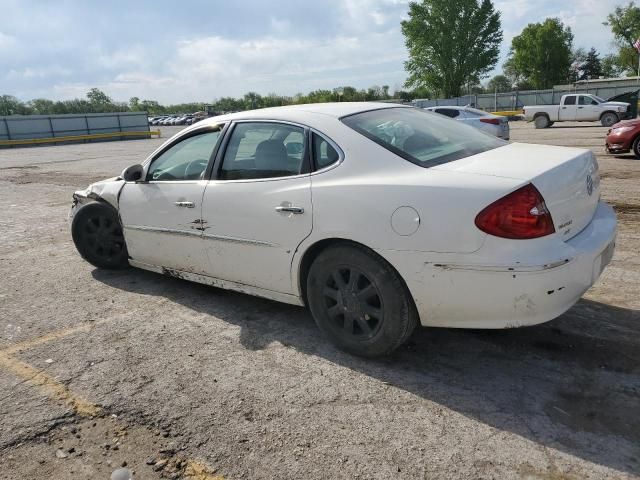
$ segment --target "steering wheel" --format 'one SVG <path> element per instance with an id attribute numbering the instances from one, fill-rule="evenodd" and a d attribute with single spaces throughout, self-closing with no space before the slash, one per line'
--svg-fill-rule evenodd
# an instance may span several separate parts
<path id="1" fill-rule="evenodd" d="M 184 179 L 190 179 L 193 177 L 198 178 L 206 168 L 208 164 L 208 160 L 202 159 L 196 159 L 191 161 L 186 165 L 184 173 Z"/>

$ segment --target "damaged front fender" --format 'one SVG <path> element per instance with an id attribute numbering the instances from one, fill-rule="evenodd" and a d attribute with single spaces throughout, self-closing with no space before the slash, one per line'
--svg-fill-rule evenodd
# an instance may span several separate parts
<path id="1" fill-rule="evenodd" d="M 110 204 L 115 208 L 118 209 L 118 199 L 125 182 L 121 177 L 113 177 L 115 178 L 108 179 L 92 184 L 85 189 L 74 192 L 73 196 L 74 202 L 74 207 L 78 204 L 84 204 L 91 200 L 102 200 Z"/>

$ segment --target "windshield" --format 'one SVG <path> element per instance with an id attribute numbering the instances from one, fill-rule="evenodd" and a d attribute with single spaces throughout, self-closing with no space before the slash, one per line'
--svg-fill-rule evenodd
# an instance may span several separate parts
<path id="1" fill-rule="evenodd" d="M 605 103 L 605 100 L 595 95 L 593 95 L 591 96 L 595 99 L 600 103 Z"/>
<path id="2" fill-rule="evenodd" d="M 342 118 L 343 123 L 397 155 L 420 166 L 427 168 L 460 159 L 503 146 L 507 143 L 468 125 L 420 109 L 401 107 L 396 107 L 359 113 Z"/>

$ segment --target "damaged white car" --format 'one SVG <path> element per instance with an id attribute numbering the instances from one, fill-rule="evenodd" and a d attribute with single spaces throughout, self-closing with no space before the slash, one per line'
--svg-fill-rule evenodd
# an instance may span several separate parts
<path id="1" fill-rule="evenodd" d="M 121 268 L 129 265 L 193 281 L 308 307 L 321 330 L 338 346 L 355 354 L 372 357 L 388 354 L 403 343 L 417 325 L 444 327 L 501 328 L 538 324 L 555 318 L 570 308 L 597 279 L 614 254 L 616 219 L 612 208 L 600 201 L 598 165 L 591 151 L 539 145 L 510 144 L 455 121 L 410 107 L 370 103 L 343 103 L 294 106 L 224 115 L 200 122 L 171 138 L 141 164 L 127 168 L 120 177 L 101 182 L 74 194 L 72 236 L 80 254 L 98 268 Z"/>

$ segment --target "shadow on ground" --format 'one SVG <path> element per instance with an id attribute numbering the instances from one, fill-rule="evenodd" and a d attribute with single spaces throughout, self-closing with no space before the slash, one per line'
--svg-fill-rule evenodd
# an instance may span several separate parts
<path id="1" fill-rule="evenodd" d="M 512 432 L 538 443 L 622 471 L 640 473 L 640 311 L 619 308 L 584 299 L 558 320 L 540 326 L 510 330 L 468 330 L 419 328 L 408 343 L 390 358 L 372 361 L 353 357 L 336 350 L 325 341 L 319 339 L 320 333 L 306 309 L 204 286 L 139 270 L 131 269 L 117 272 L 94 270 L 94 278 L 112 287 L 145 295 L 159 295 L 193 310 L 211 315 L 241 328 L 240 341 L 246 349 L 259 350 L 276 341 L 304 353 L 317 355 L 337 364 L 385 382 L 463 414 L 498 429 Z"/>

